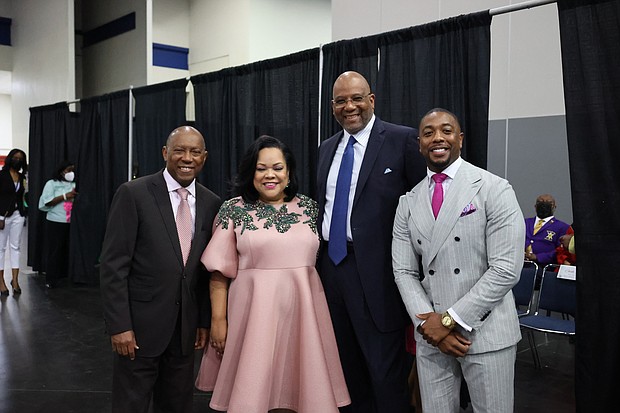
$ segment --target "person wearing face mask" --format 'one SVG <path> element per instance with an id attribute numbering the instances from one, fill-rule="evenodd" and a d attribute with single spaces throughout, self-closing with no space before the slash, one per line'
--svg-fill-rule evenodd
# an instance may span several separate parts
<path id="1" fill-rule="evenodd" d="M 4 166 L 0 172 L 0 222 L 0 273 L 0 297 L 9 296 L 9 291 L 4 279 L 4 267 L 7 242 L 10 249 L 10 258 L 12 273 L 11 285 L 15 296 L 22 293 L 18 280 L 19 270 L 21 236 L 26 216 L 24 201 L 25 185 L 25 175 L 27 171 L 27 156 L 21 149 L 12 149 L 6 157 Z"/>
<path id="2" fill-rule="evenodd" d="M 555 198 L 548 194 L 543 194 L 538 197 L 535 204 L 536 216 L 525 219 L 526 229 L 526 235 L 524 259 L 536 262 L 541 268 L 548 264 L 556 263 L 556 248 L 560 246 L 560 237 L 566 234 L 570 225 L 555 218 L 554 213 L 556 206 Z"/>
<path id="3" fill-rule="evenodd" d="M 74 199 L 77 194 L 75 180 L 75 163 L 65 160 L 57 167 L 53 177 L 45 185 L 38 206 L 39 210 L 46 212 L 47 255 L 46 276 L 46 288 L 53 288 L 57 286 L 59 279 L 68 275 L 69 238 L 69 227 Z"/>

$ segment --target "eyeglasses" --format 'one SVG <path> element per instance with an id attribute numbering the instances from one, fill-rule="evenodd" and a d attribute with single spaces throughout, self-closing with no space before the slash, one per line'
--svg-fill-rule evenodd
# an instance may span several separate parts
<path id="1" fill-rule="evenodd" d="M 332 100 L 333 105 L 337 108 L 341 108 L 345 107 L 348 103 L 350 100 L 354 105 L 358 105 L 360 104 L 364 101 L 366 97 L 370 96 L 373 93 L 368 94 L 364 96 L 360 95 L 357 95 L 347 99 L 343 99 L 341 98 L 336 100 Z"/>

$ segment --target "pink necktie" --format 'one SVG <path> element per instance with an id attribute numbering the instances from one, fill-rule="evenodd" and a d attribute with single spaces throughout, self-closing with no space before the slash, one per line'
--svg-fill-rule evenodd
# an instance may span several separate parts
<path id="1" fill-rule="evenodd" d="M 442 184 L 444 180 L 449 176 L 443 173 L 437 173 L 433 175 L 432 174 L 432 178 L 435 183 L 435 185 L 432 197 L 432 209 L 434 217 L 437 218 L 443 201 L 443 188 Z"/>
<path id="2" fill-rule="evenodd" d="M 191 248 L 192 236 L 192 219 L 188 199 L 189 191 L 185 188 L 180 187 L 176 191 L 181 199 L 177 212 L 176 221 L 176 225 L 181 248 L 184 266 L 185 265 Z"/>

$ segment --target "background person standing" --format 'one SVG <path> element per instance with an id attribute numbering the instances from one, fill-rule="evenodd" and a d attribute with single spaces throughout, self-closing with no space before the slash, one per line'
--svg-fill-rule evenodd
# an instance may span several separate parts
<path id="1" fill-rule="evenodd" d="M 52 178 L 45 184 L 38 206 L 39 210 L 46 212 L 47 255 L 46 268 L 46 288 L 56 288 L 60 278 L 68 276 L 68 268 L 71 214 L 74 200 L 77 194 L 75 179 L 75 164 L 70 161 L 62 161 L 58 166 Z"/>
<path id="2" fill-rule="evenodd" d="M 5 159 L 5 163 L 0 173 L 0 217 L 2 221 L 0 232 L 0 296 L 8 296 L 9 291 L 5 283 L 4 276 L 5 253 L 8 244 L 10 252 L 10 259 L 12 274 L 11 285 L 14 295 L 21 294 L 22 291 L 18 281 L 20 254 L 21 237 L 26 217 L 24 200 L 25 186 L 25 177 L 28 167 L 26 153 L 19 149 L 12 149 Z"/>

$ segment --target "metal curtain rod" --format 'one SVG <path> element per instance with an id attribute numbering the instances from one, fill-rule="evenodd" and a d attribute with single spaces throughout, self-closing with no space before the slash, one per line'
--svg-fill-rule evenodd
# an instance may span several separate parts
<path id="1" fill-rule="evenodd" d="M 494 16 L 496 15 L 508 13 L 510 12 L 522 10 L 557 2 L 557 0 L 530 0 L 532 1 L 527 1 L 520 3 L 500 7 L 491 9 L 489 11 L 490 16 Z"/>

